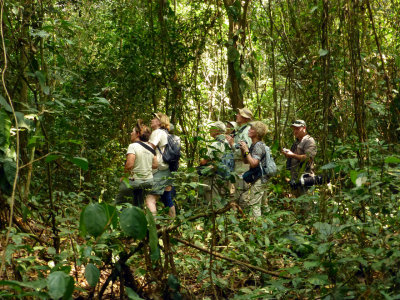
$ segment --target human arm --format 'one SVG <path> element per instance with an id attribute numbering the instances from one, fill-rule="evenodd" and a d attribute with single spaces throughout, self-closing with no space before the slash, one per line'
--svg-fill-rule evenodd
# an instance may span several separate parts
<path id="1" fill-rule="evenodd" d="M 230 135 L 225 135 L 226 139 L 226 140 L 229 144 L 231 148 L 233 147 L 234 143 L 234 138 Z"/>
<path id="2" fill-rule="evenodd" d="M 136 157 L 136 155 L 131 153 L 130 153 L 128 154 L 127 154 L 125 166 L 124 171 L 125 173 L 129 173 L 132 169 L 133 168 Z"/>
<path id="3" fill-rule="evenodd" d="M 129 174 L 131 171 L 134 165 L 135 160 L 136 156 L 135 154 L 129 153 L 128 153 L 126 157 L 126 161 L 124 169 L 124 173 L 127 174 Z M 121 183 L 122 181 L 124 178 L 125 177 L 121 177 L 120 179 Z"/>
<path id="4" fill-rule="evenodd" d="M 307 159 L 307 155 L 305 154 L 296 154 L 289 150 L 285 151 L 283 149 L 281 153 L 286 157 L 289 158 L 293 158 L 300 161 L 303 161 Z"/>
<path id="5" fill-rule="evenodd" d="M 153 148 L 154 150 L 159 145 L 161 137 L 161 134 L 158 128 L 157 130 L 153 131 L 150 136 L 149 139 L 149 143 Z"/>
<path id="6" fill-rule="evenodd" d="M 254 168 L 258 166 L 260 161 L 260 160 L 252 156 L 250 152 L 247 144 L 243 141 L 242 141 L 238 144 L 240 144 L 240 148 L 243 154 L 243 160 L 245 163 L 250 165 L 250 168 Z"/>
<path id="7" fill-rule="evenodd" d="M 157 157 L 155 154 L 152 161 L 152 169 L 157 169 L 158 167 L 158 162 Z"/>

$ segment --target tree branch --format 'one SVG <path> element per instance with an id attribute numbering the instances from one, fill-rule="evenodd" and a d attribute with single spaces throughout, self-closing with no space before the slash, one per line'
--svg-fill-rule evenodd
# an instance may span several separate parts
<path id="1" fill-rule="evenodd" d="M 179 242 L 190 247 L 194 248 L 198 250 L 206 253 L 211 254 L 215 257 L 217 257 L 231 262 L 235 264 L 239 265 L 270 275 L 287 279 L 291 279 L 292 278 L 288 276 L 277 272 L 267 270 L 260 267 L 249 264 L 235 259 L 224 256 L 222 254 L 216 253 L 200 247 L 174 236 L 173 238 L 177 240 Z"/>

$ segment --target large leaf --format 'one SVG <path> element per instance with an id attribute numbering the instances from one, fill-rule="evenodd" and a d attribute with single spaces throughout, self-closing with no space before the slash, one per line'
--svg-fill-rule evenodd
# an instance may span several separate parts
<path id="1" fill-rule="evenodd" d="M 69 281 L 70 280 L 68 275 L 61 271 L 57 271 L 50 274 L 47 279 L 47 289 L 48 287 L 50 297 L 54 299 L 58 299 L 64 296 L 68 289 Z"/>
<path id="2" fill-rule="evenodd" d="M 320 168 L 323 170 L 332 169 L 336 167 L 337 165 L 333 162 L 329 162 L 331 163 L 326 164 Z"/>
<path id="3" fill-rule="evenodd" d="M 80 157 L 74 157 L 70 159 L 68 159 L 68 160 L 82 169 L 86 171 L 88 170 L 88 160 L 86 158 Z"/>
<path id="4" fill-rule="evenodd" d="M 117 228 L 118 224 L 118 215 L 116 209 L 116 207 L 102 202 L 100 205 L 104 207 L 104 208 L 106 212 L 108 221 L 112 217 L 111 224 L 114 228 Z"/>
<path id="5" fill-rule="evenodd" d="M 107 215 L 105 209 L 101 205 L 96 203 L 97 204 L 89 204 L 85 209 L 83 213 L 83 221 L 85 226 L 88 233 L 93 236 L 96 237 L 100 236 L 103 232 L 107 223 Z"/>
<path id="6" fill-rule="evenodd" d="M 16 172 L 16 162 L 10 158 L 5 158 L 3 161 L 3 167 L 6 179 L 10 185 L 13 185 L 14 180 Z"/>
<path id="7" fill-rule="evenodd" d="M 15 112 L 16 118 L 17 116 L 18 123 L 18 127 L 21 128 L 25 128 L 29 130 L 31 130 L 33 125 L 33 122 L 25 117 L 25 115 L 21 112 Z"/>
<path id="8" fill-rule="evenodd" d="M 140 208 L 136 207 L 130 207 L 123 210 L 120 216 L 120 222 L 121 228 L 125 234 L 132 237 L 136 239 L 140 239 L 141 240 L 145 238 L 147 231 L 147 222 L 146 217 L 144 213 Z"/>
<path id="9" fill-rule="evenodd" d="M 351 170 L 350 173 L 350 175 L 351 181 L 354 182 L 352 183 L 356 185 L 356 181 L 359 173 L 355 170 Z"/>
<path id="10" fill-rule="evenodd" d="M 148 224 L 149 234 L 149 242 L 151 255 L 150 256 L 153 261 L 157 260 L 160 256 L 160 250 L 158 244 L 158 235 L 153 215 L 150 211 L 151 210 L 147 210 L 146 216 Z"/>
<path id="11" fill-rule="evenodd" d="M 98 283 L 100 276 L 100 272 L 96 266 L 94 264 L 90 263 L 86 266 L 85 271 L 85 277 L 90 286 L 94 287 Z"/>
<path id="12" fill-rule="evenodd" d="M 3 106 L 6 111 L 11 112 L 12 112 L 12 108 L 11 107 L 6 100 L 1 94 L 0 96 L 0 105 Z"/>
<path id="13" fill-rule="evenodd" d="M 5 149 L 9 147 L 10 141 L 10 137 L 11 121 L 7 113 L 2 109 L 0 109 L 0 148 L 1 148 Z"/>
<path id="14" fill-rule="evenodd" d="M 320 49 L 318 53 L 319 53 L 319 56 L 324 56 L 328 54 L 330 52 L 328 50 L 324 49 Z"/>
<path id="15" fill-rule="evenodd" d="M 63 156 L 57 155 L 55 155 L 51 154 L 53 155 L 49 155 L 45 158 L 45 162 L 50 162 L 58 159 L 62 157 Z"/>
<path id="16" fill-rule="evenodd" d="M 68 276 L 67 279 L 67 283 L 66 292 L 64 293 L 63 300 L 68 300 L 72 299 L 72 295 L 74 291 L 74 280 L 72 276 Z"/>
<path id="17" fill-rule="evenodd" d="M 385 158 L 385 163 L 389 164 L 390 163 L 395 164 L 399 164 L 400 162 L 400 158 L 395 156 L 389 156 Z"/>
<path id="18" fill-rule="evenodd" d="M 48 95 L 50 90 L 49 91 L 49 87 L 46 84 L 46 77 L 44 73 L 45 72 L 40 71 L 36 71 L 35 74 L 35 76 L 38 80 L 44 94 Z"/>
<path id="19" fill-rule="evenodd" d="M 133 300 L 141 300 L 144 298 L 140 298 L 138 294 L 130 288 L 128 287 L 126 287 L 126 293 L 128 297 L 128 299 Z"/>

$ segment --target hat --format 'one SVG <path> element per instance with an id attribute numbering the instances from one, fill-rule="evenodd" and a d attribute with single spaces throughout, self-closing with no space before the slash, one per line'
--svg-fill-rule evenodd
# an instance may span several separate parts
<path id="1" fill-rule="evenodd" d="M 293 127 L 306 127 L 306 122 L 303 120 L 298 120 L 294 121 L 291 125 Z"/>
<path id="2" fill-rule="evenodd" d="M 237 122 L 233 121 L 227 121 L 226 123 L 231 125 L 234 129 L 237 128 L 238 125 Z"/>
<path id="3" fill-rule="evenodd" d="M 244 108 L 238 110 L 239 114 L 243 117 L 246 118 L 251 119 L 253 118 L 253 114 L 252 113 L 248 108 L 244 107 Z"/>
<path id="4" fill-rule="evenodd" d="M 156 113 L 154 112 L 152 113 L 154 117 L 155 116 L 159 121 L 161 118 L 161 113 Z"/>
<path id="5" fill-rule="evenodd" d="M 215 128 L 219 130 L 224 132 L 226 131 L 226 127 L 224 123 L 220 121 L 215 121 L 217 122 L 214 122 L 210 124 L 210 128 Z"/>

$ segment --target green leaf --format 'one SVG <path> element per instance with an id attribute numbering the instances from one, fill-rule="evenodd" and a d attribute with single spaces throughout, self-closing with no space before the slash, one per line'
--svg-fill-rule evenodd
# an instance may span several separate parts
<path id="1" fill-rule="evenodd" d="M 316 267 L 320 265 L 320 262 L 318 261 L 305 261 L 304 264 L 304 268 L 308 269 Z"/>
<path id="2" fill-rule="evenodd" d="M 3 160 L 3 167 L 5 175 L 7 180 L 10 185 L 13 185 L 14 180 L 16 173 L 16 162 L 10 158 L 7 158 Z"/>
<path id="3" fill-rule="evenodd" d="M 158 246 L 158 235 L 153 215 L 150 211 L 151 210 L 147 210 L 146 217 L 148 223 L 149 235 L 149 243 L 151 254 L 150 256 L 153 261 L 156 261 L 160 256 L 160 250 Z"/>
<path id="4" fill-rule="evenodd" d="M 176 291 L 178 291 L 180 287 L 180 283 L 178 278 L 172 274 L 169 274 L 167 281 L 167 284 L 171 290 Z"/>
<path id="5" fill-rule="evenodd" d="M 126 293 L 128 297 L 128 299 L 133 300 L 143 300 L 143 298 L 140 298 L 138 294 L 132 289 L 128 287 L 124 288 L 126 289 Z"/>
<path id="6" fill-rule="evenodd" d="M 400 162 L 400 158 L 395 156 L 390 156 L 385 158 L 385 163 L 390 164 L 399 164 Z"/>
<path id="7" fill-rule="evenodd" d="M 353 183 L 354 184 L 356 185 L 356 181 L 358 176 L 358 172 L 355 170 L 351 170 L 350 172 L 350 176 L 351 180 Z"/>
<path id="8" fill-rule="evenodd" d="M 45 162 L 50 162 L 58 159 L 62 157 L 59 155 L 49 155 L 45 158 Z"/>
<path id="9" fill-rule="evenodd" d="M 322 274 L 320 275 L 315 275 L 312 277 L 308 279 L 308 283 L 309 282 L 314 285 L 325 285 L 329 283 L 327 275 Z"/>
<path id="10" fill-rule="evenodd" d="M 44 94 L 48 95 L 49 93 L 49 88 L 50 87 L 46 86 L 46 80 L 44 72 L 40 71 L 36 71 L 35 74 L 35 76 L 38 80 Z"/>
<path id="11" fill-rule="evenodd" d="M 87 232 L 91 235 L 95 237 L 97 237 L 101 235 L 105 229 L 105 227 L 107 223 L 107 217 L 105 209 L 99 204 L 95 203 L 97 204 L 88 204 L 83 213 L 83 221 L 85 225 Z"/>
<path id="12" fill-rule="evenodd" d="M 123 210 L 120 216 L 120 223 L 122 231 L 127 235 L 132 237 L 136 239 L 140 239 L 141 240 L 145 238 L 147 231 L 147 223 L 146 216 L 140 208 L 136 207 L 130 207 Z"/>
<path id="13" fill-rule="evenodd" d="M 88 169 L 88 160 L 86 158 L 80 157 L 75 157 L 71 159 L 68 160 L 79 167 L 85 171 L 89 170 Z"/>
<path id="14" fill-rule="evenodd" d="M 51 34 L 43 30 L 31 30 L 30 34 L 31 36 L 44 38 L 50 35 Z"/>
<path id="15" fill-rule="evenodd" d="M 12 112 L 12 108 L 11 107 L 8 103 L 6 99 L 1 95 L 0 96 L 0 105 L 3 106 L 6 111 L 11 112 Z"/>
<path id="16" fill-rule="evenodd" d="M 29 130 L 33 129 L 32 128 L 33 122 L 30 120 L 25 118 L 25 115 L 21 112 L 15 112 L 16 118 L 17 116 L 18 126 L 20 128 L 25 128 Z"/>
<path id="17" fill-rule="evenodd" d="M 66 292 L 64 293 L 63 300 L 68 300 L 72 299 L 72 295 L 74 291 L 74 280 L 72 276 L 68 276 L 67 279 L 67 283 Z"/>
<path id="18" fill-rule="evenodd" d="M 319 52 L 318 51 L 320 57 L 327 55 L 329 51 L 325 49 L 320 49 Z"/>
<path id="19" fill-rule="evenodd" d="M 10 137 L 11 121 L 7 113 L 2 109 L 0 111 L 0 148 L 2 148 L 6 149 L 9 147 L 10 143 Z"/>
<path id="20" fill-rule="evenodd" d="M 321 167 L 322 170 L 332 169 L 336 167 L 337 165 L 333 162 L 331 162 Z"/>
<path id="21" fill-rule="evenodd" d="M 68 275 L 61 271 L 57 271 L 50 274 L 47 279 L 47 289 L 48 287 L 50 297 L 54 299 L 58 299 L 62 297 L 63 297 L 67 290 L 68 280 Z"/>
<path id="22" fill-rule="evenodd" d="M 97 101 L 97 103 L 106 105 L 110 105 L 109 101 L 106 99 L 102 97 L 95 97 L 95 98 Z"/>
<path id="23" fill-rule="evenodd" d="M 107 216 L 108 221 L 111 217 L 112 218 L 111 223 L 114 228 L 117 228 L 118 224 L 118 217 L 117 212 L 115 206 L 110 205 L 103 202 L 99 205 L 102 205 L 105 209 Z"/>
<path id="24" fill-rule="evenodd" d="M 318 230 L 318 231 L 322 237 L 322 238 L 327 239 L 331 234 L 335 233 L 335 228 L 333 228 L 333 226 L 327 223 L 325 223 L 317 222 L 312 225 Z"/>
<path id="25" fill-rule="evenodd" d="M 90 286 L 94 287 L 98 283 L 100 276 L 100 272 L 96 266 L 94 264 L 90 263 L 86 266 L 85 271 L 85 277 Z"/>

